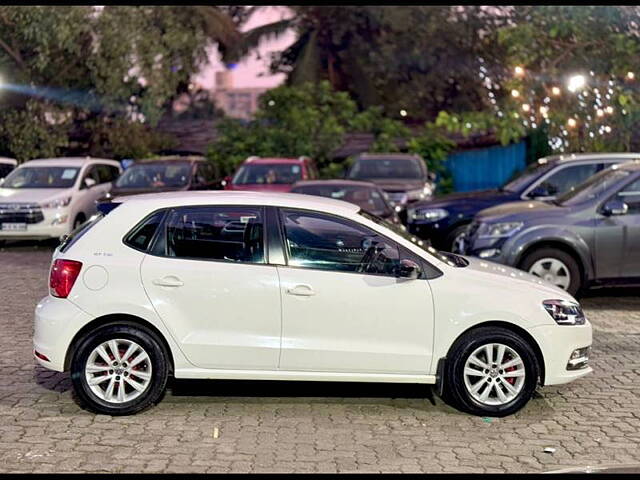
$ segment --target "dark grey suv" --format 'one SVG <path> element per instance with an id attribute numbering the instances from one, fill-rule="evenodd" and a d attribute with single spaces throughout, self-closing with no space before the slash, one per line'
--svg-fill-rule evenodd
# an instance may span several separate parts
<path id="1" fill-rule="evenodd" d="M 530 201 L 512 202 L 480 211 L 475 217 L 468 231 L 469 239 L 464 253 L 519 268 L 544 279 L 576 295 L 584 286 L 608 284 L 640 284 L 640 161 L 633 161 L 611 167 L 595 175 L 571 191 L 550 202 Z"/>

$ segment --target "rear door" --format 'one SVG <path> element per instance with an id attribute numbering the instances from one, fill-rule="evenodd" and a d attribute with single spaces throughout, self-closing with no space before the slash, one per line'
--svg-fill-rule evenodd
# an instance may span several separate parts
<path id="1" fill-rule="evenodd" d="M 143 285 L 155 309 L 179 343 L 189 361 L 201 368 L 251 370 L 275 370 L 278 364 L 281 332 L 281 305 L 278 274 L 275 266 L 268 265 L 265 253 L 264 230 L 264 208 L 257 206 L 200 206 L 175 208 L 168 215 L 162 241 L 152 247 L 152 253 L 144 258 L 141 268 Z"/>

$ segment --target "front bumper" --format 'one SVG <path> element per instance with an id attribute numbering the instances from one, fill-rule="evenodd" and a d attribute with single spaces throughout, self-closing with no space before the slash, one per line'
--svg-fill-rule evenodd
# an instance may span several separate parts
<path id="1" fill-rule="evenodd" d="M 592 346 L 592 325 L 587 321 L 585 325 L 575 326 L 545 325 L 532 328 L 530 332 L 536 340 L 541 349 L 544 360 L 545 372 L 544 385 L 555 385 L 569 383 L 594 371 L 587 363 L 583 368 L 571 370 L 567 368 L 569 364 L 571 355 L 575 350 Z"/>
<path id="2" fill-rule="evenodd" d="M 44 219 L 38 223 L 26 224 L 26 230 L 9 231 L 0 229 L 0 239 L 5 240 L 35 240 L 56 238 L 60 238 L 70 232 L 72 220 L 70 218 L 69 212 L 65 210 L 47 209 L 43 211 Z M 61 218 L 65 221 L 60 222 Z"/>
<path id="3" fill-rule="evenodd" d="M 65 358 L 70 344 L 76 333 L 87 323 L 91 320 L 90 316 L 68 300 L 47 296 L 40 301 L 36 307 L 35 312 L 33 345 L 34 349 L 34 357 L 40 364 L 46 368 L 60 372 L 64 371 Z M 35 351 L 46 357 L 48 361 L 36 356 Z"/>

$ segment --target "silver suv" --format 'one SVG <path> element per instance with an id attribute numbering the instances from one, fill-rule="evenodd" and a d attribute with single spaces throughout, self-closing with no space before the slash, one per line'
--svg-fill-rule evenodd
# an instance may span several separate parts
<path id="1" fill-rule="evenodd" d="M 511 202 L 480 211 L 468 229 L 468 243 L 464 253 L 522 269 L 562 288 L 575 295 L 586 286 L 609 284 L 640 284 L 640 159 L 613 166 L 593 176 L 573 190 L 549 202 L 533 201 Z"/>

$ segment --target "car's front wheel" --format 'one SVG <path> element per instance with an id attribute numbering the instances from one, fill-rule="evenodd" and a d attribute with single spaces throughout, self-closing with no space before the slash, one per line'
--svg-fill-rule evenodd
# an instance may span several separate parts
<path id="1" fill-rule="evenodd" d="M 109 415 L 127 415 L 136 413 L 159 401 L 165 390 L 169 372 L 167 355 L 161 343 L 152 332 L 144 328 L 127 324 L 121 325 L 115 324 L 100 328 L 84 337 L 76 349 L 71 362 L 71 379 L 80 404 L 96 412 Z"/>
<path id="2" fill-rule="evenodd" d="M 456 342 L 447 356 L 444 379 L 445 399 L 454 406 L 473 414 L 500 417 L 514 413 L 523 407 L 531 397 L 538 383 L 539 369 L 535 354 L 528 342 L 511 330 L 499 327 L 480 327 L 467 333 Z"/>
<path id="3" fill-rule="evenodd" d="M 520 267 L 523 270 L 563 289 L 575 296 L 579 293 L 582 287 L 582 282 L 579 265 L 571 255 L 561 250 L 553 248 L 540 248 L 527 255 L 521 262 Z"/>

